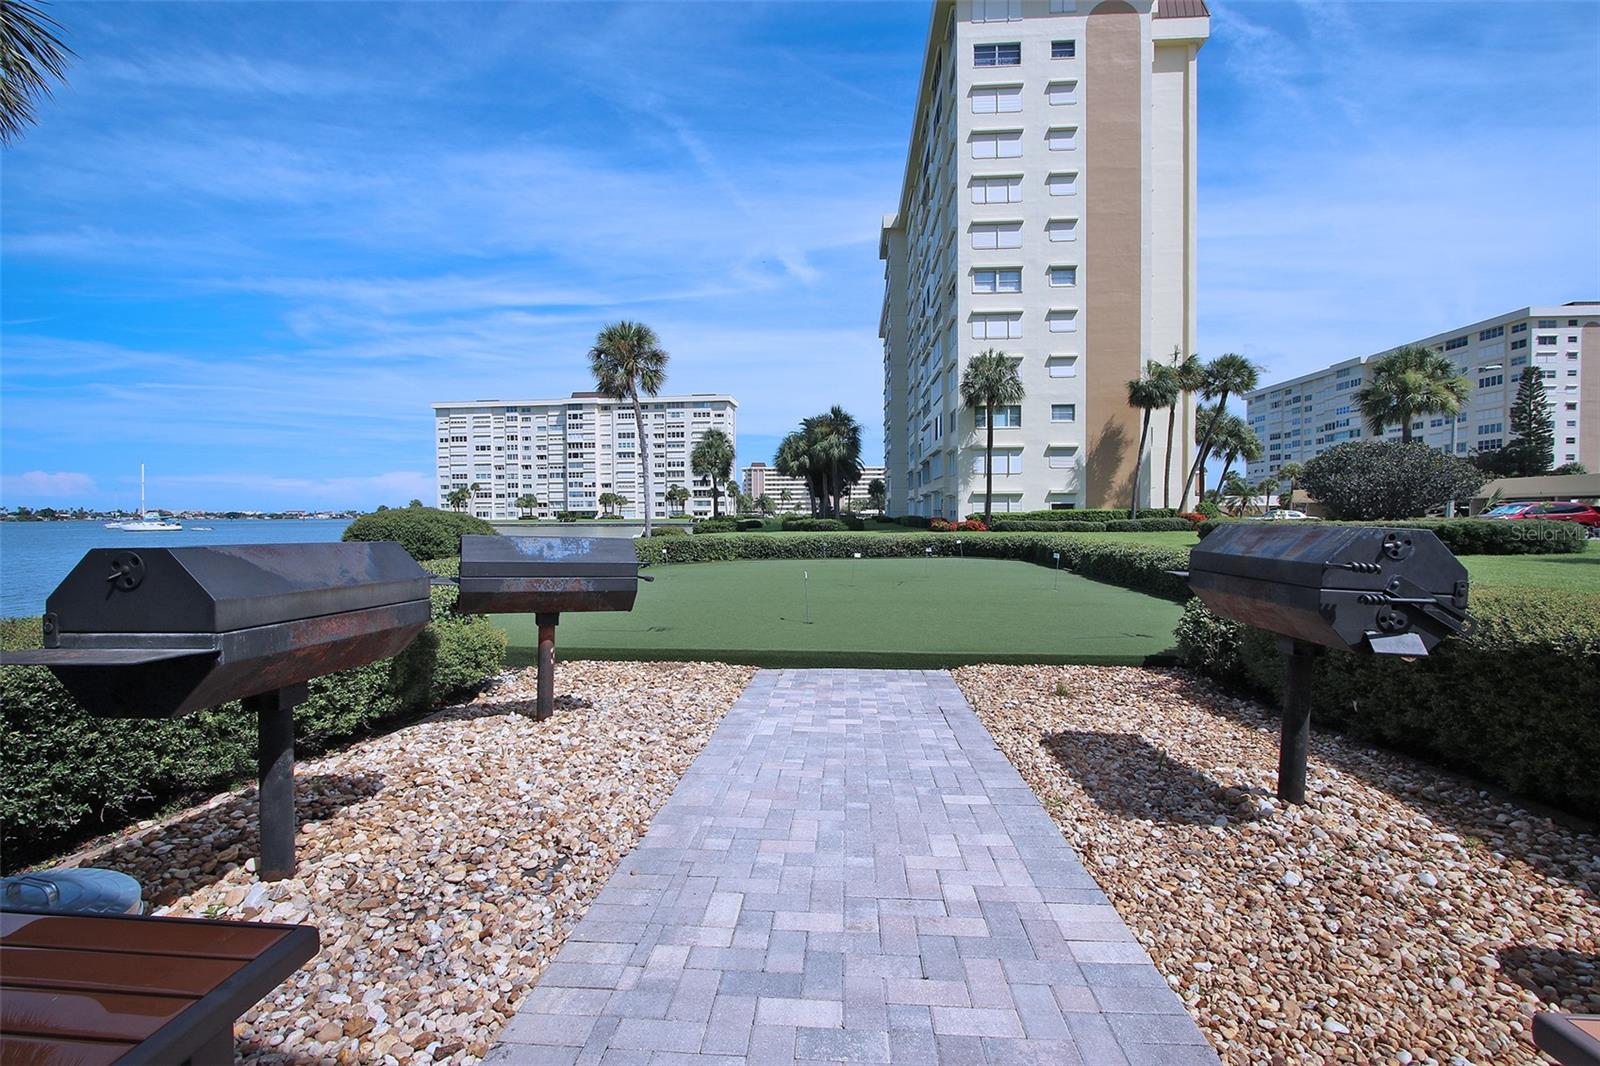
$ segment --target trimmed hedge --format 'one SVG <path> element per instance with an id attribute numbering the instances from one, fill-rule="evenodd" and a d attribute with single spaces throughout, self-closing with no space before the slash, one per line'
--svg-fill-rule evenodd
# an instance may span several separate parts
<path id="1" fill-rule="evenodd" d="M 1600 594 L 1494 588 L 1472 591 L 1473 633 L 1444 640 L 1428 657 L 1407 663 L 1390 657 L 1329 651 L 1316 660 L 1312 715 L 1321 723 L 1406 751 L 1593 818 L 1600 805 L 1600 633 Z M 1281 697 L 1282 663 L 1273 635 L 1221 619 L 1195 599 L 1188 604 L 1175 634 L 1184 661 L 1218 680 L 1275 701 Z"/>
<path id="2" fill-rule="evenodd" d="M 996 520 L 1019 521 L 1035 521 L 1059 523 L 1088 522 L 1101 522 L 1130 519 L 1130 510 L 1123 508 L 1098 508 L 1094 509 L 1052 509 L 1029 511 L 996 513 Z M 1147 508 L 1140 511 L 1140 518 L 1172 518 L 1178 513 L 1172 508 Z M 967 516 L 970 519 L 982 519 L 982 513 Z"/>
<path id="3" fill-rule="evenodd" d="M 652 537 L 681 537 L 689 535 L 688 530 L 680 526 L 667 526 L 653 525 L 650 535 Z"/>
<path id="4" fill-rule="evenodd" d="M 1510 555 L 1575 554 L 1585 551 L 1586 534 L 1583 528 L 1575 523 L 1540 520 L 1491 520 L 1460 518 L 1449 519 L 1430 518 L 1388 522 L 1272 522 L 1273 525 L 1361 526 L 1424 529 L 1433 531 L 1450 551 L 1457 555 Z M 1202 539 L 1222 522 L 1210 521 L 1196 527 Z"/>
<path id="5" fill-rule="evenodd" d="M 792 532 L 835 532 L 844 531 L 849 528 L 843 520 L 830 518 L 806 518 L 785 519 L 782 524 L 783 531 Z"/>
<path id="6" fill-rule="evenodd" d="M 1136 519 L 1107 521 L 1104 526 L 1108 532 L 1189 532 L 1195 530 L 1195 524 L 1187 519 L 1175 517 L 1143 517 Z"/>
<path id="7" fill-rule="evenodd" d="M 446 511 L 434 508 L 414 508 L 406 507 L 364 515 L 351 522 L 341 538 L 346 541 L 396 541 L 415 559 L 421 561 L 456 556 L 459 552 L 459 537 L 464 534 L 494 535 L 497 530 L 487 521 L 462 512 Z"/>
<path id="8" fill-rule="evenodd" d="M 931 522 L 931 518 L 927 516 L 913 515 L 900 516 L 895 520 L 898 524 L 907 528 L 924 530 L 928 528 Z"/>
<path id="9" fill-rule="evenodd" d="M 257 739 L 254 719 L 236 703 L 176 719 L 108 719 L 85 715 L 46 668 L 0 666 L 0 827 L 6 871 L 63 851 L 84 838 L 115 828 L 175 800 L 225 789 L 255 776 Z M 317 754 L 383 721 L 421 712 L 452 696 L 479 685 L 501 669 L 506 636 L 483 618 L 454 615 L 455 588 L 432 588 L 432 622 L 409 647 L 393 658 L 309 682 L 310 697 L 294 710 L 297 756 Z M 38 618 L 0 621 L 0 644 L 9 649 L 36 648 L 41 640 Z M 457 569 L 454 558 L 426 564 L 447 577 Z"/>
<path id="10" fill-rule="evenodd" d="M 996 519 L 990 528 L 992 532 L 1072 532 L 1084 533 L 1107 531 L 1108 522 L 1102 521 L 1061 522 L 1034 520 L 1026 520 Z"/>
<path id="11" fill-rule="evenodd" d="M 718 517 L 703 520 L 695 523 L 692 528 L 695 534 L 719 533 L 732 532 L 737 529 L 737 522 L 734 518 Z"/>
<path id="12" fill-rule="evenodd" d="M 671 564 L 752 560 L 837 558 L 859 552 L 863 558 L 920 558 L 929 547 L 934 555 L 1008 559 L 1054 567 L 1053 552 L 1061 552 L 1061 566 L 1089 578 L 1182 602 L 1190 596 L 1186 583 L 1167 572 L 1187 569 L 1188 548 L 1093 540 L 1062 533 L 992 533 L 963 539 L 961 547 L 949 534 L 919 533 L 790 533 L 753 537 L 724 534 L 697 536 L 685 543 L 673 542 L 666 558 Z M 639 560 L 648 563 L 663 562 L 663 546 L 640 540 L 634 541 Z"/>
<path id="13" fill-rule="evenodd" d="M 764 529 L 766 524 L 764 520 L 760 518 L 742 518 L 737 520 L 736 525 L 737 531 L 743 532 L 758 531 Z"/>

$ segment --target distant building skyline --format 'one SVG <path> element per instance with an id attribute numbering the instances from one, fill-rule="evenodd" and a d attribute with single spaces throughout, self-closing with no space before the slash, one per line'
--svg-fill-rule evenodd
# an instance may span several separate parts
<path id="1" fill-rule="evenodd" d="M 752 498 L 767 495 L 775 511 L 795 510 L 804 511 L 810 499 L 810 489 L 802 479 L 779 474 L 774 467 L 759 459 L 745 466 L 740 479 L 741 491 Z M 860 479 L 852 486 L 844 501 L 846 506 L 854 510 L 866 509 L 868 489 L 873 480 L 885 478 L 884 466 L 863 465 Z M 786 506 L 781 498 L 786 489 L 791 495 Z"/>

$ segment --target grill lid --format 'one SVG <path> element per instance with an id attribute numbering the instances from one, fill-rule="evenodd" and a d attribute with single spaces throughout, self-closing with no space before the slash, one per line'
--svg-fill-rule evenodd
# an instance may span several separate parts
<path id="1" fill-rule="evenodd" d="M 1275 523 L 1238 522 L 1220 525 L 1190 551 L 1190 574 L 1201 572 L 1301 587 L 1367 591 L 1383 590 L 1395 565 L 1410 559 L 1419 551 L 1449 559 L 1431 531 L 1309 524 L 1291 526 Z M 1426 570 L 1436 570 L 1440 560 L 1428 558 Z"/>
<path id="2" fill-rule="evenodd" d="M 460 574 L 462 579 L 489 577 L 604 577 L 637 578 L 639 564 L 632 540 L 626 537 L 555 537 L 462 535 Z"/>
<path id="3" fill-rule="evenodd" d="M 428 599 L 428 574 L 395 542 L 347 542 L 341 543 L 91 549 L 48 598 L 46 608 L 58 633 L 220 633 Z"/>

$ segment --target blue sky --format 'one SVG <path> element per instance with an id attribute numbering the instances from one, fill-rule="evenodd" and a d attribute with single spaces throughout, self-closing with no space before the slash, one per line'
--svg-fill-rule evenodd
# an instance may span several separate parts
<path id="1" fill-rule="evenodd" d="M 733 392 L 740 400 L 739 464 L 765 458 L 797 419 L 838 401 L 864 422 L 872 462 L 881 444 L 878 221 L 896 202 L 928 8 L 923 4 L 61 3 L 54 8 L 79 59 L 35 130 L 4 154 L 0 497 L 6 504 L 114 506 L 135 501 L 138 462 L 148 462 L 153 505 L 329 508 L 430 497 L 432 400 L 561 394 L 587 386 L 582 356 L 599 325 L 626 316 L 654 324 L 671 354 L 670 390 Z M 1201 54 L 1200 354 L 1243 351 L 1280 377 L 1529 303 L 1600 297 L 1600 4 L 1213 3 L 1213 38 Z"/>

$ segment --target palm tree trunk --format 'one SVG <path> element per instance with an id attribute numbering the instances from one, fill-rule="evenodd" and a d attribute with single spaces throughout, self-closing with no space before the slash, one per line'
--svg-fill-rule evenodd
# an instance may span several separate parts
<path id="1" fill-rule="evenodd" d="M 713 520 L 719 516 L 719 508 L 720 494 L 717 479 L 714 474 L 710 476 L 711 486 L 711 493 L 713 508 Z"/>
<path id="2" fill-rule="evenodd" d="M 1412 439 L 1412 434 L 1411 417 L 1408 412 L 1402 422 L 1402 435 L 1401 439 L 1402 443 L 1410 443 Z"/>
<path id="3" fill-rule="evenodd" d="M 1221 415 L 1225 412 L 1225 405 L 1228 394 L 1225 390 L 1220 393 L 1214 417 L 1210 421 L 1200 443 L 1194 466 L 1189 473 L 1180 501 L 1179 510 L 1185 509 L 1187 503 L 1189 483 L 1199 477 L 1201 498 L 1204 494 L 1204 480 L 1203 469 L 1211 439 Z"/>
<path id="4" fill-rule="evenodd" d="M 1169 407 L 1168 432 L 1166 440 L 1166 447 L 1163 483 L 1162 504 L 1164 508 L 1170 507 L 1170 478 L 1172 467 L 1172 456 L 1177 409 L 1177 400 Z"/>
<path id="5" fill-rule="evenodd" d="M 1228 475 L 1234 458 L 1230 456 L 1225 458 L 1225 462 L 1220 475 L 1218 483 L 1219 491 L 1219 496 L 1227 490 L 1225 488 Z"/>
<path id="6" fill-rule="evenodd" d="M 993 469 L 992 454 L 994 434 L 994 414 L 995 408 L 993 404 L 989 404 L 986 408 L 987 413 L 986 420 L 985 472 L 986 476 L 985 511 L 985 526 L 992 525 L 992 501 Z"/>
<path id="7" fill-rule="evenodd" d="M 1136 453 L 1136 463 L 1134 472 L 1133 489 L 1130 510 L 1130 518 L 1138 518 L 1138 507 L 1140 476 L 1143 454 L 1147 438 L 1152 408 L 1145 407 L 1143 413 L 1141 432 Z"/>
<path id="8" fill-rule="evenodd" d="M 643 418 L 643 409 L 638 397 L 637 389 L 630 389 L 639 442 L 639 455 L 641 466 L 641 482 L 643 494 L 644 519 L 643 536 L 650 537 L 652 528 L 652 504 L 650 459 L 648 435 Z"/>

